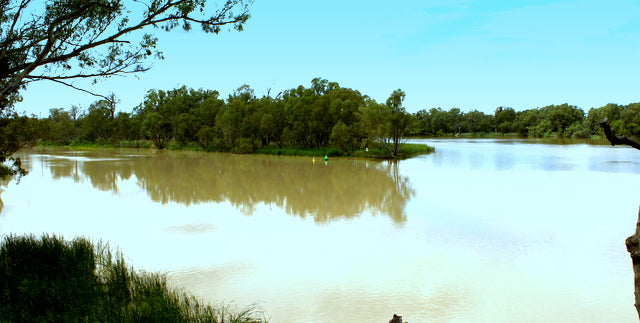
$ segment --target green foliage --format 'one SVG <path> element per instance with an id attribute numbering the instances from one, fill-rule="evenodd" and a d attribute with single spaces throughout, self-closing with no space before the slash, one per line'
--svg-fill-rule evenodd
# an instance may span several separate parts
<path id="1" fill-rule="evenodd" d="M 249 154 L 253 152 L 254 151 L 254 147 L 251 139 L 249 138 L 240 138 L 236 139 L 233 147 L 231 151 L 231 152 L 241 154 Z"/>
<path id="2" fill-rule="evenodd" d="M 415 144 L 403 143 L 399 145 L 398 152 L 397 156 L 390 156 L 388 152 L 387 148 L 381 145 L 375 145 L 371 148 L 363 150 L 357 150 L 350 155 L 356 157 L 361 157 L 383 159 L 404 159 L 414 157 L 418 155 L 431 153 L 435 151 L 435 148 L 422 144 Z"/>
<path id="3" fill-rule="evenodd" d="M 335 145 L 344 152 L 348 153 L 351 146 L 353 146 L 353 139 L 350 133 L 348 128 L 344 122 L 340 121 L 333 127 L 331 134 L 331 140 L 333 143 Z"/>
<path id="4" fill-rule="evenodd" d="M 114 136 L 114 127 L 115 123 L 113 121 L 111 106 L 110 102 L 105 100 L 101 100 L 92 104 L 89 108 L 88 113 L 84 118 L 82 124 L 83 126 L 81 135 L 85 141 L 90 141 L 94 142 L 111 140 Z"/>
<path id="5" fill-rule="evenodd" d="M 514 122 L 516 117 L 516 111 L 512 108 L 499 107 L 495 110 L 493 123 L 495 132 L 506 133 L 512 132 Z"/>
<path id="6" fill-rule="evenodd" d="M 391 139 L 392 148 L 388 148 L 392 157 L 398 156 L 399 152 L 399 147 L 409 125 L 410 120 L 409 116 L 402 105 L 406 94 L 401 90 L 397 89 L 389 97 L 386 104 L 390 109 L 390 113 L 388 117 L 389 126 L 387 136 Z"/>
<path id="7" fill-rule="evenodd" d="M 39 121 L 33 117 L 21 116 L 13 113 L 2 117 L 0 114 L 0 178 L 8 176 L 15 176 L 18 178 L 27 174 L 27 171 L 22 167 L 20 159 L 11 157 L 11 155 L 20 149 L 34 145 L 41 134 Z"/>
<path id="8" fill-rule="evenodd" d="M 54 142 L 65 145 L 70 143 L 77 137 L 80 127 L 77 127 L 70 112 L 60 108 L 58 109 L 50 109 L 49 111 L 50 115 L 46 123 L 46 133 L 42 139 L 48 141 Z"/>
<path id="9" fill-rule="evenodd" d="M 80 238 L 70 241 L 54 236 L 45 236 L 38 238 L 31 236 L 7 236 L 0 247 L 0 321 L 15 322 L 229 322 L 266 322 L 254 305 L 240 311 L 224 305 L 216 307 L 204 304 L 192 296 L 168 288 L 166 277 L 158 274 L 138 272 L 127 266 L 121 254 L 114 256 L 106 245 L 95 246 L 86 239 Z"/>
<path id="10" fill-rule="evenodd" d="M 200 145 L 206 150 L 211 150 L 215 149 L 214 144 L 218 135 L 215 128 L 210 126 L 204 125 L 196 134 L 196 136 Z"/>
<path id="11" fill-rule="evenodd" d="M 504 134 L 515 133 L 523 137 L 564 137 L 587 138 L 601 132 L 599 123 L 604 115 L 622 115 L 619 111 L 624 109 L 613 108 L 609 105 L 600 109 L 591 109 L 587 118 L 584 111 L 574 106 L 564 104 L 560 105 L 552 105 L 537 109 L 531 109 L 518 112 L 511 108 L 505 107 L 498 107 L 493 115 L 487 115 L 476 110 L 464 114 L 455 108 L 447 111 L 441 109 L 419 110 L 415 115 L 415 122 L 409 126 L 411 135 L 422 136 L 459 135 L 463 133 L 485 134 L 494 133 Z"/>
<path id="12" fill-rule="evenodd" d="M 147 113 L 143 122 L 142 130 L 147 136 L 154 144 L 156 148 L 160 149 L 164 149 L 167 145 L 171 138 L 171 129 L 169 121 L 165 118 L 158 112 L 153 111 L 148 113 Z"/>

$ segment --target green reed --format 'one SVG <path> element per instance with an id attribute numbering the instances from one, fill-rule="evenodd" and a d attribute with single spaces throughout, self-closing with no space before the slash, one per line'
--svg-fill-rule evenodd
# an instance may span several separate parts
<path id="1" fill-rule="evenodd" d="M 6 236 L 0 246 L 0 322 L 206 322 L 255 323 L 268 321 L 255 305 L 242 309 L 235 309 L 228 305 L 209 305 L 186 293 L 169 288 L 166 275 L 136 271 L 131 267 L 127 266 L 121 253 L 113 254 L 107 245 L 100 243 L 95 245 L 83 237 L 68 241 L 60 237 L 45 235 L 39 238 L 30 235 L 26 236 Z"/>

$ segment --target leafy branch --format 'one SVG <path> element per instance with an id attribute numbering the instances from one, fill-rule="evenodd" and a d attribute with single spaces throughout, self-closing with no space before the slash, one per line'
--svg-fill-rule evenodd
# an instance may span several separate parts
<path id="1" fill-rule="evenodd" d="M 151 67 L 146 61 L 152 57 L 163 59 L 162 53 L 157 48 L 157 37 L 149 33 L 139 32 L 152 27 L 170 31 L 180 26 L 185 30 L 190 30 L 193 24 L 199 25 L 204 32 L 218 34 L 225 25 L 240 32 L 250 16 L 249 11 L 252 0 L 226 0 L 221 5 L 205 0 L 135 0 L 131 1 L 117 0 L 50 0 L 43 6 L 30 0 L 0 0 L 0 110 L 11 104 L 11 96 L 16 94 L 30 82 L 45 80 L 54 81 L 93 94 L 92 92 L 72 85 L 68 80 L 88 78 L 97 79 L 147 71 Z"/>

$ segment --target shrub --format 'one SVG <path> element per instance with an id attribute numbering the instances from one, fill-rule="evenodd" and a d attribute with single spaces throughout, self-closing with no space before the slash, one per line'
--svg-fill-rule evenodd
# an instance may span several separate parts
<path id="1" fill-rule="evenodd" d="M 231 150 L 232 153 L 243 154 L 248 154 L 253 153 L 254 149 L 254 147 L 251 139 L 249 138 L 237 138 L 234 146 Z"/>

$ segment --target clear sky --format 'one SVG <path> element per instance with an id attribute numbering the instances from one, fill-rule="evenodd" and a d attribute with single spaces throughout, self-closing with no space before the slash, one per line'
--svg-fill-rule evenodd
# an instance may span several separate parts
<path id="1" fill-rule="evenodd" d="M 206 34 L 197 29 L 187 32 L 175 30 L 170 33 L 158 31 L 159 45 L 166 59 L 154 61 L 152 70 L 135 77 L 114 77 L 89 86 L 90 90 L 105 93 L 114 92 L 121 101 L 117 110 L 128 112 L 143 101 L 145 93 L 151 89 L 168 90 L 181 86 L 218 90 L 224 97 L 243 84 L 249 84 L 259 97 L 271 90 L 271 95 L 302 85 L 308 87 L 312 78 L 319 77 L 359 91 L 382 103 L 398 87 L 407 93 L 404 105 L 408 112 L 440 107 L 446 110 L 456 107 L 466 112 L 475 109 L 491 114 L 498 106 L 514 107 L 517 111 L 554 104 L 570 103 L 585 110 L 611 103 L 627 104 L 640 101 L 640 2 L 636 0 L 499 1 L 481 0 L 374 0 L 360 1 L 338 0 L 311 1 L 291 0 L 256 0 L 244 32 L 224 31 L 218 35 Z M 85 109 L 98 98 L 56 84 L 42 82 L 33 84 L 23 93 L 24 101 L 16 105 L 16 110 L 47 117 L 50 108 L 68 108 L 76 104 Z"/>

